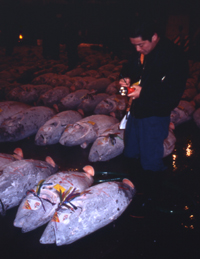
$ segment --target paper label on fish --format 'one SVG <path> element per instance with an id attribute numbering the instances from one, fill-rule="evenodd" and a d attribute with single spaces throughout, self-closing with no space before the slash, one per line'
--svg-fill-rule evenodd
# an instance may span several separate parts
<path id="1" fill-rule="evenodd" d="M 58 184 L 56 184 L 53 188 L 57 190 L 59 192 L 65 193 L 64 192 L 67 190 L 65 188 Z"/>

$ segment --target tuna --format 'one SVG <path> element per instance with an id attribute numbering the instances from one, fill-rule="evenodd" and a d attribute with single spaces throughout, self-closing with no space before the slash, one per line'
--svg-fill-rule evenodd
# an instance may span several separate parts
<path id="1" fill-rule="evenodd" d="M 39 129 L 35 137 L 35 144 L 40 145 L 49 145 L 58 143 L 62 134 L 67 126 L 70 124 L 73 124 L 78 121 L 82 119 L 82 115 L 78 112 L 77 111 L 67 110 L 69 111 L 64 111 L 55 115 L 49 120 L 41 127 Z"/>
<path id="2" fill-rule="evenodd" d="M 1 168 L 1 167 L 10 163 L 14 161 L 23 159 L 23 152 L 21 148 L 17 148 L 14 150 L 14 154 L 13 155 L 4 153 L 0 153 L 0 170 Z"/>
<path id="3" fill-rule="evenodd" d="M 109 160 L 123 153 L 124 147 L 124 130 L 120 129 L 119 128 L 119 123 L 118 123 L 105 130 L 94 142 L 90 150 L 88 159 L 90 162 L 105 161 Z M 174 127 L 172 123 L 170 123 L 169 132 L 168 136 L 164 141 L 163 145 L 164 149 L 164 152 L 163 157 L 165 157 L 172 153 L 174 149 L 176 141 L 176 138 L 173 132 Z"/>
<path id="4" fill-rule="evenodd" d="M 106 161 L 111 159 L 123 153 L 124 147 L 124 130 L 120 130 L 119 127 L 119 123 L 116 124 L 112 125 L 109 129 L 105 130 L 101 136 L 96 139 L 92 145 L 91 149 L 90 150 L 88 159 L 92 162 L 102 161 Z"/>
<path id="5" fill-rule="evenodd" d="M 91 186 L 93 182 L 94 170 L 92 166 L 86 166 L 82 169 L 86 172 L 79 172 L 67 171 L 59 172 L 47 178 L 46 180 L 42 181 L 32 190 L 29 193 L 23 200 L 18 209 L 18 211 L 14 222 L 14 226 L 17 227 L 22 228 L 22 232 L 27 232 L 45 224 L 50 220 L 51 220 L 54 214 L 62 202 L 64 202 L 61 197 L 66 197 L 66 195 L 73 195 L 74 188 L 78 194 L 82 192 L 87 188 Z"/>
<path id="6" fill-rule="evenodd" d="M 0 102 L 0 125 L 7 119 L 14 115 L 15 114 L 19 112 L 24 111 L 29 108 L 32 107 L 26 104 L 14 101 L 2 101 L 4 102 Z"/>
<path id="7" fill-rule="evenodd" d="M 198 128 L 200 128 L 200 108 L 199 108 L 193 113 L 193 117 L 194 121 Z"/>
<path id="8" fill-rule="evenodd" d="M 87 148 L 88 144 L 93 142 L 99 136 L 108 128 L 112 125 L 117 123 L 118 121 L 117 119 L 111 116 L 103 115 L 92 115 L 87 117 L 86 117 L 74 124 L 70 125 L 67 126 L 61 137 L 59 141 L 60 144 L 67 146 L 72 146 L 79 145 L 83 148 Z"/>
<path id="9" fill-rule="evenodd" d="M 105 92 L 106 89 L 111 82 L 109 79 L 105 78 L 101 78 L 96 80 L 95 80 L 89 83 L 86 88 L 87 89 L 90 91 L 95 91 L 96 93 Z"/>
<path id="10" fill-rule="evenodd" d="M 194 105 L 193 105 L 187 101 L 183 100 L 182 99 L 179 103 L 179 105 L 171 112 L 170 119 L 172 123 L 176 126 L 183 123 L 188 121 L 192 119 L 192 116 L 195 110 L 195 109 Z"/>
<path id="11" fill-rule="evenodd" d="M 18 101 L 24 103 L 30 104 L 34 104 L 39 99 L 40 95 L 49 90 L 53 88 L 49 85 L 36 85 L 26 84 L 28 85 L 23 85 L 14 89 L 8 94 L 7 98 Z"/>
<path id="12" fill-rule="evenodd" d="M 101 101 L 96 107 L 94 111 L 94 114 L 104 114 L 108 115 L 109 114 L 116 117 L 120 119 L 124 116 L 126 110 L 127 104 L 127 99 L 120 95 L 115 95 L 115 94 Z"/>
<path id="13" fill-rule="evenodd" d="M 32 188 L 41 180 L 46 178 L 57 171 L 58 168 L 50 157 L 46 157 L 46 161 L 34 160 L 21 160 L 12 162 L 6 165 L 1 168 L 0 177 L 0 198 L 1 204 L 0 209 L 0 213 L 5 213 L 5 211 L 15 206 L 18 206 L 22 199 L 26 194 L 27 191 Z"/>
<path id="14" fill-rule="evenodd" d="M 43 234 L 40 239 L 40 243 L 45 244 L 49 244 L 56 243 L 57 246 L 66 245 L 70 244 L 91 233 L 107 225 L 117 219 L 126 209 L 132 200 L 135 193 L 135 189 L 133 184 L 127 179 L 125 179 L 121 182 L 106 182 L 93 186 L 89 188 L 81 195 L 72 200 L 68 199 L 71 203 L 68 203 L 68 208 L 63 206 L 55 212 L 54 216 L 47 226 Z"/>
<path id="15" fill-rule="evenodd" d="M 48 91 L 41 95 L 38 101 L 38 103 L 45 106 L 50 107 L 52 108 L 54 104 L 58 104 L 62 98 L 63 98 L 69 94 L 69 88 L 64 86 L 58 86 Z"/>
<path id="16" fill-rule="evenodd" d="M 5 121 L 4 122 L 0 127 L 0 142 L 4 142 L 9 141 L 11 142 L 20 140 L 32 135 L 36 134 L 39 128 L 48 120 L 55 114 L 54 110 L 50 108 L 41 106 L 37 106 L 39 107 L 32 107 L 30 108 L 20 112 L 14 115 L 9 119 Z"/>
<path id="17" fill-rule="evenodd" d="M 72 110 L 76 109 L 81 102 L 84 96 L 89 93 L 89 91 L 85 89 L 81 89 L 83 90 L 78 90 L 69 94 L 65 97 L 61 99 L 61 103 L 62 107 L 60 107 L 64 110 Z"/>
<path id="18" fill-rule="evenodd" d="M 95 108 L 98 104 L 99 103 L 103 100 L 109 97 L 109 95 L 105 93 L 101 93 L 97 94 L 88 94 L 84 97 L 82 101 L 77 108 L 79 110 L 81 109 L 82 110 L 84 114 L 91 113 L 93 112 Z"/>

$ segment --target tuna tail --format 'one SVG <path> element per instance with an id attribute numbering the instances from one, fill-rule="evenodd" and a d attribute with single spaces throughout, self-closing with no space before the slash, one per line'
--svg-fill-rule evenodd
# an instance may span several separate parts
<path id="1" fill-rule="evenodd" d="M 86 171 L 84 172 L 90 176 L 94 176 L 95 175 L 95 171 L 93 167 L 89 165 L 88 165 L 82 168 L 84 169 L 82 170 Z"/>
<path id="2" fill-rule="evenodd" d="M 55 168 L 56 166 L 56 165 L 53 159 L 49 156 L 47 156 L 45 160 L 45 161 L 51 165 L 51 166 Z"/>
<path id="3" fill-rule="evenodd" d="M 16 158 L 18 160 L 22 160 L 24 158 L 22 149 L 20 148 L 16 148 L 14 151 L 14 156 L 13 154 L 14 158 Z"/>
<path id="4" fill-rule="evenodd" d="M 122 182 L 128 185 L 133 189 L 135 188 L 134 184 L 129 180 L 125 178 L 125 180 L 124 178 Z"/>

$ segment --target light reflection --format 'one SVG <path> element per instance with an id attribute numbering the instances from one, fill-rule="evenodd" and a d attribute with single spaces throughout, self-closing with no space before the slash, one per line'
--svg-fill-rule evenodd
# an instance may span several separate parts
<path id="1" fill-rule="evenodd" d="M 192 155 L 193 154 L 192 145 L 191 139 L 190 141 L 189 139 L 188 144 L 186 148 L 186 156 L 188 157 Z"/>
<path id="2" fill-rule="evenodd" d="M 177 170 L 176 162 L 177 156 L 174 152 L 172 155 L 172 161 L 173 159 L 172 164 L 174 172 L 176 170 Z M 173 151 L 176 152 L 176 149 Z"/>

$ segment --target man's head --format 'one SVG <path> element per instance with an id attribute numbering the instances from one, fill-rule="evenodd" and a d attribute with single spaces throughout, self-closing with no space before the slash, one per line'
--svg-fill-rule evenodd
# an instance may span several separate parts
<path id="1" fill-rule="evenodd" d="M 159 30 L 155 21 L 154 20 L 137 18 L 139 19 L 135 20 L 133 26 L 131 26 L 131 29 L 129 33 L 129 37 L 132 45 L 133 44 L 135 46 L 136 50 L 137 51 L 145 55 L 149 54 L 155 47 L 157 44 L 160 38 L 159 35 Z"/>

